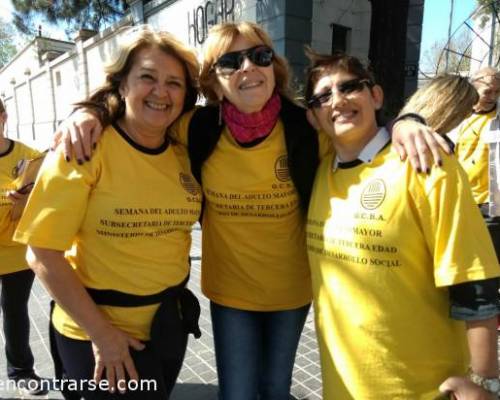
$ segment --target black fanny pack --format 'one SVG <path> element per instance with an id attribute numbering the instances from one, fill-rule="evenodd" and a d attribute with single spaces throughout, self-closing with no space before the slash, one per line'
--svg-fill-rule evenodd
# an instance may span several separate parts
<path id="1" fill-rule="evenodd" d="M 96 304 L 120 307 L 135 307 L 151 305 L 161 303 L 154 316 L 150 330 L 151 345 L 157 356 L 164 360 L 177 351 L 185 340 L 186 335 L 192 333 L 196 339 L 202 335 L 199 327 L 200 307 L 199 302 L 195 295 L 185 286 L 189 279 L 189 275 L 179 284 L 152 295 L 136 295 L 113 290 L 106 290 L 85 288 Z"/>
<path id="2" fill-rule="evenodd" d="M 200 313 L 200 306 L 198 300 L 190 290 L 185 287 L 189 278 L 189 274 L 180 284 L 166 289 L 156 294 L 141 296 L 113 290 L 86 289 L 90 296 L 96 304 L 123 307 L 136 307 L 161 303 L 154 316 L 150 330 L 151 346 L 160 361 L 165 361 L 173 354 L 177 354 L 185 345 L 187 334 L 192 333 L 197 339 L 202 335 L 198 324 Z M 56 378 L 63 379 L 63 371 L 62 364 L 55 341 L 55 328 L 50 320 L 49 326 L 50 344 L 51 355 L 53 359 Z M 54 308 L 55 302 L 51 300 L 51 320 Z"/>

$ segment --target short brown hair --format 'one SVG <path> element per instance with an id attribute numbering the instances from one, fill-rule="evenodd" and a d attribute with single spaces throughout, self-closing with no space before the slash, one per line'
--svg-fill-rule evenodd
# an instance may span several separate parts
<path id="1" fill-rule="evenodd" d="M 1 99 L 0 100 L 0 113 L 2 113 L 6 111 L 5 108 L 5 107 Z"/>
<path id="2" fill-rule="evenodd" d="M 231 22 L 223 23 L 213 26 L 210 31 L 204 47 L 203 59 L 200 77 L 200 87 L 203 94 L 207 99 L 209 103 L 218 103 L 218 99 L 214 87 L 216 84 L 216 76 L 213 67 L 217 60 L 228 51 L 232 44 L 238 36 L 242 36 L 251 43 L 257 45 L 262 43 L 273 49 L 273 44 L 271 39 L 267 33 L 259 26 L 251 22 L 246 21 L 242 22 Z M 277 89 L 280 94 L 291 99 L 293 98 L 289 84 L 291 75 L 287 61 L 282 57 L 275 54 L 273 60 L 273 65 Z"/>
<path id="3" fill-rule="evenodd" d="M 307 46 L 305 49 L 305 53 L 310 61 L 310 65 L 307 70 L 305 92 L 305 99 L 307 103 L 310 100 L 313 94 L 315 85 L 316 85 L 321 77 L 328 73 L 332 73 L 336 71 L 343 71 L 352 74 L 358 78 L 370 80 L 371 86 L 375 85 L 375 80 L 373 75 L 369 68 L 363 65 L 363 63 L 357 58 L 341 52 L 337 52 L 333 54 L 321 54 L 314 51 L 314 50 Z"/>

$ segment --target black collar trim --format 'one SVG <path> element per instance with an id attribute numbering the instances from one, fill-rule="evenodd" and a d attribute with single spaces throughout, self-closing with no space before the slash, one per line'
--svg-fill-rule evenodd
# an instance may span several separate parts
<path id="1" fill-rule="evenodd" d="M 270 133 L 265 136 L 258 138 L 250 142 L 245 142 L 247 143 L 240 142 L 235 139 L 236 143 L 240 146 L 244 148 L 251 148 L 256 146 L 264 141 L 270 134 Z"/>
<path id="2" fill-rule="evenodd" d="M 363 164 L 363 161 L 359 159 L 357 159 L 347 162 L 338 162 L 337 167 L 337 168 L 342 169 L 347 169 L 355 167 L 361 164 Z"/>
<path id="3" fill-rule="evenodd" d="M 169 139 L 167 135 L 165 135 L 165 140 L 163 144 L 156 148 L 149 148 L 136 143 L 115 121 L 112 125 L 114 129 L 118 132 L 123 139 L 129 143 L 132 147 L 141 152 L 147 154 L 153 155 L 157 155 L 162 153 L 168 148 L 169 144 Z"/>
<path id="4" fill-rule="evenodd" d="M 360 165 L 364 163 L 361 159 L 357 159 L 347 162 L 339 162 L 338 161 L 337 168 L 342 169 L 346 169 L 353 168 Z M 388 141 L 380 150 L 377 154 L 379 154 L 386 148 L 387 148 L 390 143 L 391 145 L 392 140 L 388 140 Z"/>
<path id="5" fill-rule="evenodd" d="M 13 140 L 7 139 L 6 139 L 9 143 L 9 145 L 7 149 L 4 153 L 0 154 L 0 157 L 4 157 L 11 153 L 13 151 L 15 143 Z"/>

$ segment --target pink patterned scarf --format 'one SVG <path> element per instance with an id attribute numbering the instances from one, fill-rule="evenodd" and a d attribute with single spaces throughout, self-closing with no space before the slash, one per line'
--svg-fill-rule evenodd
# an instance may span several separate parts
<path id="1" fill-rule="evenodd" d="M 260 111 L 252 113 L 244 113 L 240 111 L 231 102 L 224 101 L 222 105 L 222 116 L 230 131 L 235 140 L 240 143 L 249 143 L 267 135 L 272 131 L 278 119 L 281 108 L 281 100 L 279 95 L 276 91 L 268 101 L 264 107 Z"/>

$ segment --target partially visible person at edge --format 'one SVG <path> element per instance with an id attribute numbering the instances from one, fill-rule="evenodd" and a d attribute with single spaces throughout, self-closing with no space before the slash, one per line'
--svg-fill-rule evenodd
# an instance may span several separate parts
<path id="1" fill-rule="evenodd" d="M 499 260 L 500 260 L 500 189 L 499 185 L 500 171 L 499 143 L 500 139 L 500 117 L 497 102 L 500 95 L 500 74 L 495 68 L 488 67 L 478 70 L 472 77 L 472 82 L 479 94 L 479 100 L 473 108 L 473 114 L 447 135 L 456 143 L 455 152 L 459 161 L 466 172 L 471 185 L 474 198 L 480 209 L 489 231 Z"/>
<path id="2" fill-rule="evenodd" d="M 12 237 L 18 221 L 11 218 L 13 202 L 24 202 L 30 190 L 17 192 L 19 182 L 18 173 L 20 163 L 26 160 L 38 157 L 40 153 L 19 142 L 11 140 L 4 136 L 7 122 L 7 113 L 4 105 L 0 99 L 0 245 L 0 256 L 1 308 L 3 315 L 3 325 L 8 378 L 15 381 L 20 390 L 32 395 L 42 395 L 48 392 L 44 389 L 40 377 L 34 372 L 34 358 L 29 343 L 30 324 L 28 310 L 28 302 L 34 278 L 34 274 L 29 268 L 25 259 L 26 247 L 13 241 Z"/>
<path id="3" fill-rule="evenodd" d="M 497 298 L 499 270 L 491 240 L 472 197 L 467 178 L 454 156 L 444 156 L 442 168 L 434 168 L 430 174 L 418 174 L 406 163 L 401 167 L 399 156 L 391 149 L 388 130 L 377 126 L 376 113 L 383 103 L 383 91 L 359 60 L 347 55 L 320 55 L 310 52 L 311 64 L 308 76 L 306 93 L 311 119 L 332 138 L 335 152 L 324 159 L 317 173 L 309 209 L 307 228 L 307 246 L 312 275 L 316 322 L 323 377 L 323 400 L 437 399 L 442 391 L 459 400 L 496 399 L 500 388 L 498 377 L 496 318 L 500 310 Z M 431 114 L 442 115 L 444 127 L 456 122 L 455 113 L 465 117 L 478 96 L 462 78 L 439 77 L 438 81 L 448 82 L 447 94 L 463 102 L 452 104 L 454 111 L 446 110 L 451 104 L 437 104 Z M 432 108 L 432 97 L 427 101 Z"/>
<path id="4" fill-rule="evenodd" d="M 29 245 L 28 259 L 31 267 L 44 284 L 56 302 L 51 318 L 54 343 L 53 356 L 64 377 L 78 384 L 78 393 L 65 391 L 66 398 L 105 399 L 165 399 L 169 397 L 183 362 L 188 332 L 198 334 L 199 303 L 185 287 L 189 275 L 190 227 L 200 218 L 201 190 L 192 176 L 185 147 L 177 145 L 168 137 L 168 129 L 183 111 L 193 109 L 197 96 L 197 77 L 199 65 L 193 52 L 168 33 L 153 31 L 144 26 L 124 33 L 117 51 L 106 69 L 106 82 L 83 105 L 104 101 L 114 110 L 114 116 L 91 161 L 82 165 L 65 161 L 61 151 L 50 153 L 44 163 L 15 235 L 15 240 Z M 139 380 L 139 390 L 128 390 L 128 380 Z M 156 383 L 145 393 L 140 383 L 145 380 Z M 90 380 L 108 382 L 96 387 Z"/>
<path id="5" fill-rule="evenodd" d="M 319 137 L 307 121 L 305 110 L 294 102 L 288 85 L 290 77 L 286 61 L 274 52 L 270 37 L 258 25 L 247 22 L 218 24 L 211 29 L 205 45 L 200 80 L 201 89 L 209 104 L 185 115 L 174 128 L 177 140 L 188 147 L 193 174 L 203 186 L 205 201 L 202 224 L 202 291 L 210 299 L 219 385 L 219 398 L 223 400 L 288 400 L 296 351 L 312 298 L 309 268 L 305 246 L 305 217 L 314 177 L 319 161 L 330 149 L 330 144 L 325 134 Z M 66 126 L 75 125 L 94 139 L 100 135 L 99 125 L 91 115 L 77 112 Z M 100 114 L 105 126 L 107 110 L 93 110 Z M 90 149 L 90 140 L 83 140 L 83 147 Z M 63 141 L 68 144 L 71 136 L 66 132 Z"/>

